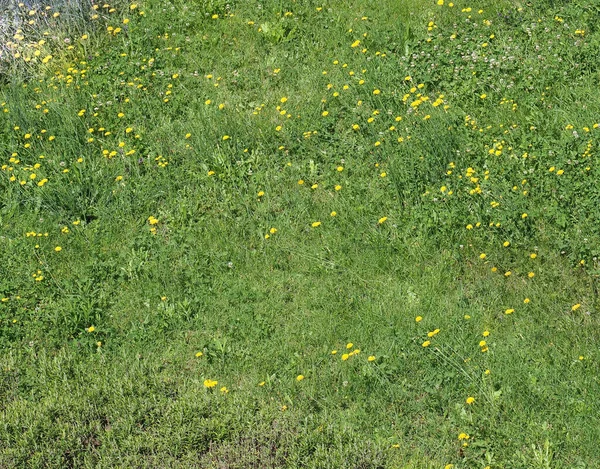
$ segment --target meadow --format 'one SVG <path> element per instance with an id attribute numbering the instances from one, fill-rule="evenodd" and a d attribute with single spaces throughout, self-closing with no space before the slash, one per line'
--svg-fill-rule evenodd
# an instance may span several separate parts
<path id="1" fill-rule="evenodd" d="M 600 6 L 596 1 L 300 0 L 159 0 L 99 2 L 33 1 L 0 4 L 0 467 L 63 468 L 224 468 L 579 469 L 600 467 L 600 331 L 598 318 L 600 275 L 600 161 L 597 155 L 600 130 Z"/>

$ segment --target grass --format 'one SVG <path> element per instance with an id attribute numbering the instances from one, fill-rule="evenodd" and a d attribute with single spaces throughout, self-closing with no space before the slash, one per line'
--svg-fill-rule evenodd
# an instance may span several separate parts
<path id="1" fill-rule="evenodd" d="M 206 1 L 196 4 L 150 0 L 140 4 L 70 5 L 73 15 L 57 15 L 62 6 L 17 9 L 27 27 L 7 45 L 0 96 L 0 299 L 0 467 L 117 467 L 594 468 L 598 460 L 598 273 L 597 142 L 599 106 L 595 57 L 598 13 L 586 3 L 455 2 L 304 2 L 297 4 Z"/>

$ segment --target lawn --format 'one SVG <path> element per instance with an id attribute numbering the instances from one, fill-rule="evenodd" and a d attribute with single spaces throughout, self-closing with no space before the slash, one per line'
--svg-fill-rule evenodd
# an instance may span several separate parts
<path id="1" fill-rule="evenodd" d="M 600 137 L 600 8 L 594 2 L 401 0 L 297 1 L 153 0 L 105 3 L 39 1 L 9 4 L 0 14 L 0 135 L 0 467 L 65 468 L 70 467 L 512 469 L 596 468 L 600 466 L 600 334 L 598 289 L 600 285 L 600 161 L 597 154 Z"/>

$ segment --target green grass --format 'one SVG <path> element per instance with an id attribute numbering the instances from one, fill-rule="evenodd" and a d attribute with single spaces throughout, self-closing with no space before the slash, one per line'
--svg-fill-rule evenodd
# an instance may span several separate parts
<path id="1" fill-rule="evenodd" d="M 595 468 L 599 461 L 598 320 L 599 231 L 597 139 L 600 108 L 597 86 L 598 11 L 585 2 L 554 3 L 484 2 L 340 2 L 173 2 L 150 0 L 139 4 L 75 8 L 78 17 L 22 10 L 22 18 L 36 18 L 1 65 L 0 114 L 0 467 L 94 467 L 535 468 Z M 48 23 L 55 34 L 43 36 Z"/>

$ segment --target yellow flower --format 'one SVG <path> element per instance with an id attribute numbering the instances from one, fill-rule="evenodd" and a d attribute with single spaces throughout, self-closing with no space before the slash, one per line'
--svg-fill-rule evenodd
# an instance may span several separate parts
<path id="1" fill-rule="evenodd" d="M 343 354 L 341 358 L 343 360 L 341 361 L 345 361 L 348 360 L 349 356 L 349 354 Z"/>
<path id="2" fill-rule="evenodd" d="M 375 361 L 376 359 L 376 357 L 372 355 L 368 357 L 368 361 L 371 362 Z"/>
<path id="3" fill-rule="evenodd" d="M 532 259 L 535 259 L 537 256 L 537 254 L 535 253 L 531 253 L 529 257 Z"/>
<path id="4" fill-rule="evenodd" d="M 93 326 L 91 326 L 85 330 L 89 333 L 90 333 L 95 331 L 95 327 Z"/>
<path id="5" fill-rule="evenodd" d="M 484 259 L 486 258 L 486 254 L 485 253 L 481 253 L 479 257 L 481 258 L 479 259 Z"/>
<path id="6" fill-rule="evenodd" d="M 337 216 L 337 212 L 333 211 L 330 213 L 330 216 L 334 217 Z"/>
<path id="7" fill-rule="evenodd" d="M 378 89 L 375 89 L 373 92 L 374 95 L 378 95 L 382 92 Z"/>
<path id="8" fill-rule="evenodd" d="M 484 337 L 488 337 L 490 334 L 491 333 L 487 330 L 482 333 L 482 334 Z"/>
<path id="9" fill-rule="evenodd" d="M 383 224 L 387 219 L 387 217 L 383 217 L 378 220 L 378 224 Z"/>
<path id="10" fill-rule="evenodd" d="M 277 229 L 273 227 L 273 228 L 270 229 L 270 233 L 273 234 L 274 234 L 278 231 Z"/>
<path id="11" fill-rule="evenodd" d="M 464 433 L 460 433 L 458 437 L 459 440 L 466 440 L 470 438 L 470 436 L 468 434 Z"/>
<path id="12" fill-rule="evenodd" d="M 509 241 L 505 241 L 503 244 L 504 247 L 506 247 L 510 246 L 510 242 Z"/>
<path id="13" fill-rule="evenodd" d="M 198 358 L 202 357 L 203 356 L 203 352 L 200 351 L 198 352 L 194 355 Z"/>
<path id="14" fill-rule="evenodd" d="M 230 136 L 226 135 L 225 134 L 222 138 L 223 141 L 230 139 Z"/>
<path id="15" fill-rule="evenodd" d="M 226 394 L 230 391 L 224 386 L 220 388 L 220 392 L 223 392 L 221 393 Z"/>
<path id="16" fill-rule="evenodd" d="M 321 223 L 320 221 L 315 221 L 317 222 L 314 222 L 310 225 L 314 228 L 318 227 L 322 224 Z"/>
<path id="17" fill-rule="evenodd" d="M 573 311 L 577 311 L 581 306 L 581 304 L 576 304 L 572 306 L 571 310 Z"/>
<path id="18" fill-rule="evenodd" d="M 259 191 L 257 194 L 258 197 L 263 197 L 265 193 L 263 192 L 265 191 Z"/>
<path id="19" fill-rule="evenodd" d="M 426 340 L 426 341 L 422 343 L 422 347 L 427 347 L 429 346 L 431 342 L 428 340 Z"/>
<path id="20" fill-rule="evenodd" d="M 529 298 L 525 298 L 524 301 L 525 304 L 527 304 L 531 301 L 530 300 Z"/>
<path id="21" fill-rule="evenodd" d="M 342 186 L 340 185 L 336 185 L 335 188 L 336 191 L 338 191 L 342 189 Z"/>
<path id="22" fill-rule="evenodd" d="M 296 378 L 297 381 L 302 381 L 304 378 L 304 376 L 300 374 L 300 376 L 299 374 Z"/>
<path id="23" fill-rule="evenodd" d="M 53 249 L 57 252 L 58 252 L 62 251 L 62 247 L 58 246 L 57 246 Z"/>
<path id="24" fill-rule="evenodd" d="M 438 0 L 437 3 L 437 5 L 442 6 L 444 5 L 444 0 Z M 451 464 L 450 467 L 453 467 Z"/>
<path id="25" fill-rule="evenodd" d="M 346 349 L 351 349 L 354 345 L 354 344 L 350 342 L 350 344 L 349 342 L 346 346 Z"/>
<path id="26" fill-rule="evenodd" d="M 187 133 L 185 136 L 186 139 L 189 139 L 191 137 L 191 133 Z"/>
<path id="27" fill-rule="evenodd" d="M 218 383 L 218 381 L 209 379 L 206 379 L 204 382 L 204 386 L 207 388 L 211 388 L 215 387 Z"/>
<path id="28" fill-rule="evenodd" d="M 422 319 L 422 316 L 417 316 L 415 319 L 416 322 L 418 322 L 422 321 L 423 317 Z"/>
<path id="29" fill-rule="evenodd" d="M 330 113 L 327 111 L 323 111 L 322 114 L 323 117 L 325 117 Z"/>
<path id="30" fill-rule="evenodd" d="M 511 308 L 505 310 L 505 314 L 509 315 L 513 313 L 514 313 L 515 310 Z"/>
<path id="31" fill-rule="evenodd" d="M 466 403 L 470 405 L 474 403 L 475 402 L 475 398 L 473 397 L 469 397 L 466 399 Z"/>

